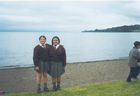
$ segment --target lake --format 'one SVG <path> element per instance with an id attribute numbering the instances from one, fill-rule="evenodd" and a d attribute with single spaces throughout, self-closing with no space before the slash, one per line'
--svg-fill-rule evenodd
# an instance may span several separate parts
<path id="1" fill-rule="evenodd" d="M 128 56 L 129 52 L 134 45 L 132 44 L 136 41 L 140 41 L 140 36 L 139 38 L 140 33 L 92 33 L 80 33 L 76 32 L 74 33 L 54 32 L 0 32 L 0 69 L 10 68 L 21 67 L 25 67 L 34 66 L 33 63 L 33 50 L 35 46 L 39 44 L 39 36 L 44 35 L 47 37 L 47 43 L 51 44 L 51 40 L 53 36 L 58 36 L 60 39 L 60 43 L 65 46 L 67 57 L 67 63 L 81 62 L 92 61 L 106 60 L 119 59 L 128 58 Z"/>

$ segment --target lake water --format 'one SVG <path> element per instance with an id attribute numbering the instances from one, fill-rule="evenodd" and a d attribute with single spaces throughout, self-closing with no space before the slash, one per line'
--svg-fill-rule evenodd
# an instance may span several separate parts
<path id="1" fill-rule="evenodd" d="M 140 41 L 140 33 L 77 33 L 73 33 L 55 32 L 0 32 L 0 69 L 10 68 L 19 67 L 24 67 L 33 66 L 33 49 L 38 43 L 39 45 L 39 39 L 38 41 L 39 36 L 44 35 L 47 37 L 47 43 L 51 44 L 51 40 L 53 36 L 57 36 L 59 37 L 61 42 L 60 43 L 65 46 L 67 57 L 67 63 L 79 62 L 94 61 L 104 60 L 119 59 L 128 58 L 129 51 L 130 51 L 133 46 L 134 41 Z"/>

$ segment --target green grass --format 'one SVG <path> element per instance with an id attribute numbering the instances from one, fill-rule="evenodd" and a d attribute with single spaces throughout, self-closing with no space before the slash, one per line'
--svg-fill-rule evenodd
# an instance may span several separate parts
<path id="1" fill-rule="evenodd" d="M 140 95 L 140 80 L 136 81 L 137 80 L 133 80 L 132 79 L 133 83 L 126 83 L 126 81 L 117 81 L 105 83 L 97 84 L 93 84 L 89 85 L 79 86 L 67 88 L 62 88 L 61 91 L 52 92 L 52 90 L 49 90 L 51 91 L 47 93 L 43 91 L 39 94 L 38 94 L 35 92 L 20 93 L 16 94 L 6 94 L 2 96 L 94 96 L 92 95 L 97 96 L 108 96 L 113 95 L 113 96 L 117 95 L 122 96 L 126 96 L 130 95 L 130 96 L 134 95 L 132 96 Z"/>

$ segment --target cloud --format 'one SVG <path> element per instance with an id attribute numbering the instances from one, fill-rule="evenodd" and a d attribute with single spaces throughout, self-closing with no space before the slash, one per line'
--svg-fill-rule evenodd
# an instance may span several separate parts
<path id="1" fill-rule="evenodd" d="M 19 2 L 15 1 L 9 2 L 11 1 L 4 2 L 0 1 L 0 25 L 4 27 L 0 27 L 0 30 L 9 30 L 16 29 L 20 30 L 27 29 L 34 30 L 32 29 L 39 30 L 51 30 L 64 31 L 79 32 L 84 30 L 88 30 L 101 29 L 115 26 L 128 25 L 140 23 L 139 22 L 140 6 L 139 8 L 140 1 L 27 1 L 21 1 Z"/>
<path id="2" fill-rule="evenodd" d="M 29 22 L 33 23 L 37 22 L 38 23 L 42 21 L 41 18 L 29 16 L 22 16 L 8 15 L 0 15 L 0 18 L 3 19 L 16 22 L 24 22 L 28 23 Z"/>

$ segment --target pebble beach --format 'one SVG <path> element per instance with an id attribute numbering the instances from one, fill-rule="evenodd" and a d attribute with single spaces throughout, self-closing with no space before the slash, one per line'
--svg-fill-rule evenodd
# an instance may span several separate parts
<path id="1" fill-rule="evenodd" d="M 76 86 L 92 84 L 109 82 L 121 80 L 126 80 L 127 77 L 129 73 L 129 68 L 127 64 L 128 60 L 129 59 L 119 59 L 115 60 L 109 60 L 99 61 L 83 62 L 67 64 L 65 68 L 65 72 L 62 76 L 61 84 L 61 88 L 73 87 Z M 4 91 L 6 93 L 4 94 L 17 93 L 21 93 L 25 92 L 36 91 L 37 87 L 36 81 L 37 75 L 38 74 L 34 71 L 34 67 L 24 67 L 22 68 L 3 69 L 0 69 L 0 90 Z M 47 85 L 50 91 L 52 89 L 52 85 L 51 76 L 47 75 L 48 78 Z M 42 77 L 41 85 L 41 89 L 43 89 L 44 85 L 43 83 L 43 79 Z M 139 76 L 138 77 L 139 79 Z"/>

